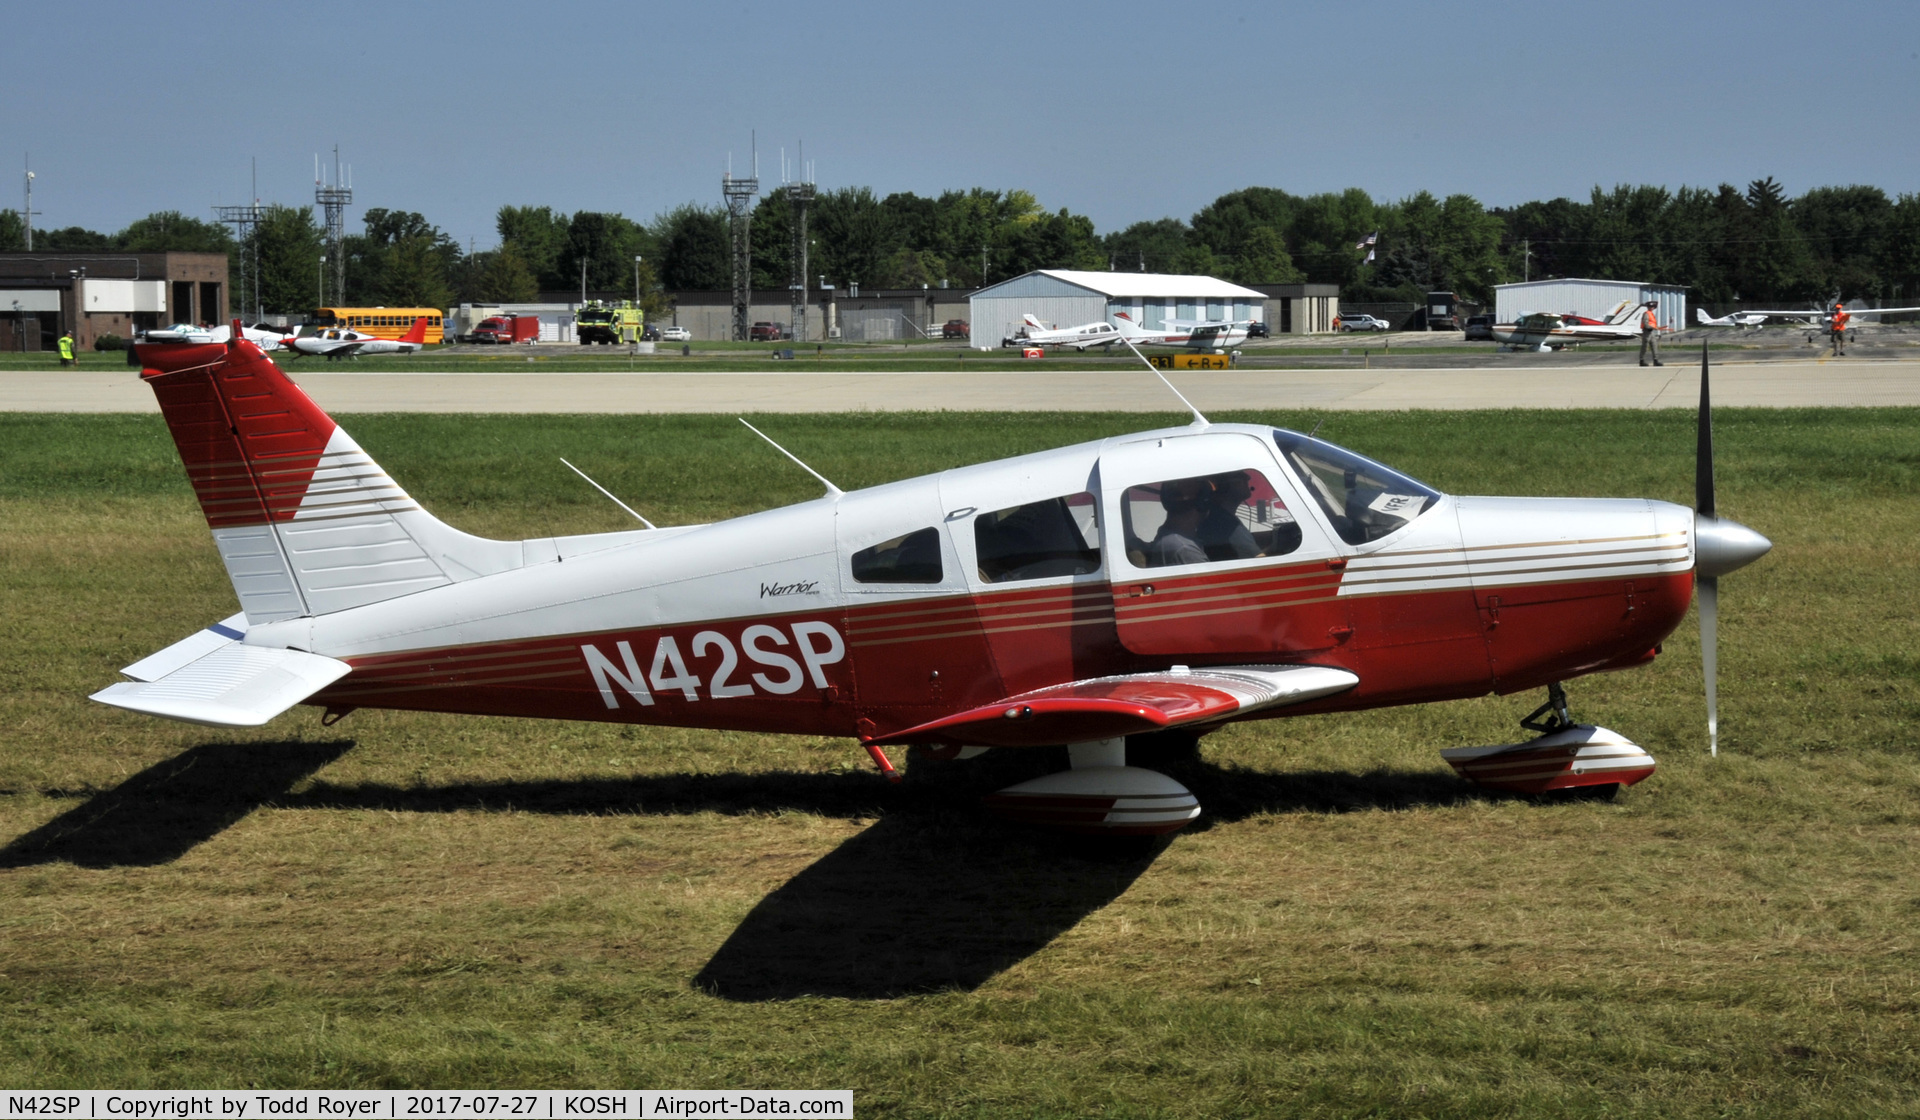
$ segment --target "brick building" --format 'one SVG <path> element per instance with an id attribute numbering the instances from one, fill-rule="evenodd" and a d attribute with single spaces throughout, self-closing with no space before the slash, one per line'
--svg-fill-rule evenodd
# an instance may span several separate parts
<path id="1" fill-rule="evenodd" d="M 177 323 L 220 323 L 228 317 L 228 259 L 225 254 L 188 252 L 126 253 L 0 252 L 0 351 L 52 350 L 62 330 L 73 329 L 77 346 L 89 350 L 100 335 L 113 334 L 127 339 L 139 331 Z"/>

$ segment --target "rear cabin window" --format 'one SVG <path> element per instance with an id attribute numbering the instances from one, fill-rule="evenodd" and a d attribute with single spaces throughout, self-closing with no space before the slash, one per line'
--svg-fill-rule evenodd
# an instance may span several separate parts
<path id="1" fill-rule="evenodd" d="M 1296 520 L 1267 478 L 1259 470 L 1249 469 L 1129 486 L 1121 500 L 1128 559 L 1138 568 L 1168 567 L 1286 555 L 1299 548 L 1303 536 Z"/>
<path id="2" fill-rule="evenodd" d="M 985 582 L 993 583 L 1093 573 L 1101 568 L 1096 503 L 1093 494 L 1084 492 L 977 515 L 974 524 L 979 577 Z"/>
<path id="3" fill-rule="evenodd" d="M 1274 438 L 1286 461 L 1298 472 L 1307 489 L 1324 510 L 1337 534 L 1349 545 L 1358 545 L 1382 538 L 1407 525 L 1438 500 L 1439 492 L 1380 464 L 1348 450 L 1291 431 L 1275 429 Z"/>
<path id="4" fill-rule="evenodd" d="M 932 584 L 941 582 L 943 576 L 938 529 L 929 527 L 888 540 L 854 553 L 851 560 L 853 578 L 858 582 L 885 584 Z"/>

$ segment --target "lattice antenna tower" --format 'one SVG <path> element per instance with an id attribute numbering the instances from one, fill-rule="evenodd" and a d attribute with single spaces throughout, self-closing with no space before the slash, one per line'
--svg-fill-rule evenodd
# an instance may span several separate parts
<path id="1" fill-rule="evenodd" d="M 36 177 L 30 166 L 30 152 L 24 156 L 23 168 L 24 198 L 23 206 L 19 212 L 24 225 L 25 247 L 30 253 L 33 249 L 33 217 L 41 213 L 33 209 L 32 200 L 33 183 Z"/>
<path id="2" fill-rule="evenodd" d="M 808 211 L 817 191 L 811 169 L 803 159 L 803 145 L 798 148 L 793 169 L 794 181 L 787 182 L 787 169 L 782 151 L 784 189 L 791 209 L 790 285 L 790 322 L 794 339 L 808 341 L 806 292 L 809 270 Z"/>
<path id="3" fill-rule="evenodd" d="M 349 167 L 346 177 L 342 176 L 337 143 L 334 147 L 334 163 L 332 185 L 327 185 L 323 177 L 323 169 L 316 155 L 316 204 L 323 209 L 328 259 L 333 271 L 333 303 L 340 304 L 345 303 L 344 282 L 345 264 L 343 251 L 345 207 L 352 202 Z"/>
<path id="4" fill-rule="evenodd" d="M 729 213 L 732 250 L 733 327 L 732 337 L 736 341 L 747 341 L 749 328 L 751 273 L 750 227 L 752 211 L 752 200 L 758 195 L 757 158 L 757 141 L 753 158 L 754 175 L 741 179 L 733 177 L 730 156 L 728 169 L 723 178 L 722 192 Z"/>
<path id="5" fill-rule="evenodd" d="M 237 206 L 223 205 L 214 207 L 218 222 L 234 226 L 235 237 L 243 249 L 239 257 L 241 268 L 239 305 L 243 314 L 250 305 L 253 310 L 253 319 L 257 324 L 264 316 L 260 284 L 257 241 L 253 236 L 253 232 L 263 218 L 263 209 L 259 204 L 257 192 L 257 158 L 253 168 L 253 191 L 251 204 Z"/>

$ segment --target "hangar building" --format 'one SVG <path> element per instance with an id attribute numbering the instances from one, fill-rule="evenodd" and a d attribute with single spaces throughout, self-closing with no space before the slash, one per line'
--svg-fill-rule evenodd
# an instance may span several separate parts
<path id="1" fill-rule="evenodd" d="M 1207 276 L 1060 270 L 1038 270 L 978 290 L 970 296 L 971 345 L 977 349 L 992 349 L 1014 333 L 1026 313 L 1061 328 L 1109 319 L 1115 313 L 1126 312 L 1146 329 L 1161 329 L 1167 319 L 1266 320 L 1266 293 Z"/>
<path id="2" fill-rule="evenodd" d="M 1571 312 L 1585 317 L 1602 318 L 1624 298 L 1643 304 L 1648 300 L 1657 300 L 1656 314 L 1662 327 L 1683 330 L 1686 326 L 1686 288 L 1679 286 L 1650 284 L 1641 282 L 1572 278 L 1562 278 L 1495 286 L 1495 322 L 1512 324 L 1524 315 L 1538 313 L 1563 314 Z"/>

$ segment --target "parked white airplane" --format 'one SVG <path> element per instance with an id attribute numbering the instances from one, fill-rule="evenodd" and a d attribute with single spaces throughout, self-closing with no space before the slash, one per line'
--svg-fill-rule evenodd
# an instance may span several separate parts
<path id="1" fill-rule="evenodd" d="M 1513 349 L 1548 350 L 1593 341 L 1616 341 L 1636 339 L 1641 334 L 1640 319 L 1644 304 L 1628 298 L 1615 305 L 1603 321 L 1572 314 L 1537 313 L 1524 316 L 1514 323 L 1492 325 L 1491 332 L 1495 340 Z"/>
<path id="2" fill-rule="evenodd" d="M 1842 306 L 1837 303 L 1829 306 L 1794 310 L 1774 310 L 1744 311 L 1742 315 L 1796 319 L 1801 320 L 1808 326 L 1821 329 L 1831 329 L 1834 311 Z M 1888 314 L 1911 313 L 1920 312 L 1920 307 L 1874 308 L 1865 307 L 1863 301 L 1857 300 L 1843 308 L 1850 320 L 1871 320 Z"/>
<path id="3" fill-rule="evenodd" d="M 299 354 L 321 356 L 331 359 L 363 355 L 412 353 L 423 349 L 427 318 L 416 318 L 411 328 L 398 340 L 385 339 L 344 328 L 327 329 L 314 335 L 288 339 L 287 344 Z"/>
<path id="4" fill-rule="evenodd" d="M 1768 316 L 1760 312 L 1735 311 L 1718 318 L 1708 316 L 1704 310 L 1696 308 L 1696 317 L 1699 325 L 1714 327 L 1733 327 L 1757 329 L 1764 325 Z"/>
<path id="5" fill-rule="evenodd" d="M 141 342 L 202 344 L 225 343 L 232 337 L 232 327 L 225 325 L 214 327 L 199 327 L 184 323 L 178 323 L 169 327 L 142 332 Z M 241 326 L 242 336 L 267 351 L 281 350 L 288 337 L 287 332 L 261 326 L 251 327 Z"/>
<path id="6" fill-rule="evenodd" d="M 1095 346 L 1110 347 L 1120 342 L 1120 334 L 1113 325 L 1104 321 L 1094 322 L 1068 328 L 1054 329 L 1048 327 L 1031 314 L 1023 315 L 1023 332 L 1008 340 L 1014 344 L 1043 347 L 1069 347 L 1081 351 Z"/>
<path id="7" fill-rule="evenodd" d="M 1223 351 L 1245 341 L 1248 337 L 1247 322 L 1167 319 L 1165 329 L 1151 330 L 1140 326 L 1125 312 L 1116 312 L 1119 330 L 1132 345 L 1162 345 L 1212 351 Z"/>

